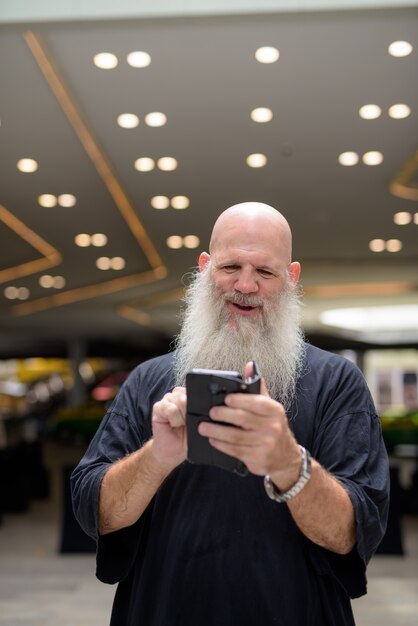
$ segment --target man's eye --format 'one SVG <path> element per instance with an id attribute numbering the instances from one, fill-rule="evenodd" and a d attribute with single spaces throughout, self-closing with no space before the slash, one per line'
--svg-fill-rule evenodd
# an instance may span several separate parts
<path id="1" fill-rule="evenodd" d="M 238 266 L 234 265 L 226 265 L 228 266 L 224 266 L 223 269 L 228 272 L 228 271 L 231 272 L 236 271 L 238 268 Z"/>
<path id="2" fill-rule="evenodd" d="M 260 268 L 258 271 L 260 275 L 267 277 L 272 277 L 273 275 L 273 273 L 267 270 Z"/>

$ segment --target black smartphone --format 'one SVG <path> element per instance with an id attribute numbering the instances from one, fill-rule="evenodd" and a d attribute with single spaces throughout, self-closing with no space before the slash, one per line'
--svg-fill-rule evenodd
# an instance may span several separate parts
<path id="1" fill-rule="evenodd" d="M 242 476 L 246 475 L 248 471 L 244 463 L 234 457 L 219 451 L 212 446 L 206 437 L 201 436 L 198 432 L 198 426 L 203 421 L 211 421 L 209 414 L 211 407 L 224 404 L 225 395 L 232 393 L 260 393 L 260 376 L 257 365 L 253 361 L 253 376 L 245 382 L 239 372 L 235 371 L 192 369 L 186 376 L 187 406 L 186 420 L 188 459 L 191 463 L 211 465 L 234 472 Z"/>

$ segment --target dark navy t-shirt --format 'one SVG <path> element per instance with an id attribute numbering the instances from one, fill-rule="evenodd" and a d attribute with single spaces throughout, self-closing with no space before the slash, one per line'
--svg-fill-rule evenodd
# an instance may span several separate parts
<path id="1" fill-rule="evenodd" d="M 319 547 L 304 536 L 293 521 L 287 506 L 270 500 L 265 493 L 262 477 L 251 475 L 241 477 L 218 468 L 183 463 L 169 476 L 137 524 L 98 538 L 97 523 L 100 483 L 109 464 L 142 446 L 151 436 L 151 406 L 173 387 L 172 371 L 173 353 L 142 364 L 133 371 L 110 408 L 89 448 L 72 476 L 74 511 L 84 530 L 98 540 L 97 575 L 103 582 L 118 583 L 111 626 L 270 626 L 342 626 L 354 624 L 349 598 L 366 593 L 365 567 L 384 534 L 388 502 L 388 461 L 381 434 L 380 423 L 361 371 L 346 359 L 307 345 L 305 363 L 293 404 L 288 414 L 296 438 L 347 490 L 355 508 L 357 527 L 357 545 L 350 554 L 341 556 Z"/>

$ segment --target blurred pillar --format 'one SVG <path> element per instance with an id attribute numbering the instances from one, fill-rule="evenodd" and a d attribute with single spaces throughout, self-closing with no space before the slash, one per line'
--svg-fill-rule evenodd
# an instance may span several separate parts
<path id="1" fill-rule="evenodd" d="M 68 405 L 74 407 L 81 406 L 86 403 L 88 394 L 87 387 L 80 373 L 81 369 L 80 367 L 86 358 L 86 341 L 80 338 L 72 338 L 68 344 L 68 357 L 72 370 L 74 383 L 68 397 Z"/>

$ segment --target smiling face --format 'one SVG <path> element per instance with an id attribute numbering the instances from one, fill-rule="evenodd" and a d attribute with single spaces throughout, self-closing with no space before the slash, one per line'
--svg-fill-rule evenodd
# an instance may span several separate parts
<path id="1" fill-rule="evenodd" d="M 304 343 L 300 320 L 300 299 L 296 286 L 300 269 L 299 263 L 291 263 L 291 233 L 286 220 L 271 207 L 257 203 L 248 203 L 227 209 L 215 224 L 210 245 L 210 255 L 205 252 L 199 257 L 200 271 L 194 275 L 186 291 L 182 326 L 176 341 L 175 380 L 177 385 L 184 385 L 187 373 L 193 368 L 220 369 L 243 372 L 248 361 L 254 360 L 258 363 L 271 396 L 281 401 L 286 407 L 290 405 L 304 358 Z"/>
<path id="2" fill-rule="evenodd" d="M 199 260 L 200 269 L 203 270 L 210 260 L 211 275 L 216 289 L 224 297 L 232 319 L 242 317 L 258 319 L 264 308 L 276 301 L 286 282 L 286 275 L 288 271 L 291 285 L 296 285 L 300 271 L 299 263 L 291 263 L 291 234 L 289 226 L 284 217 L 273 208 L 259 203 L 244 203 L 230 208 L 221 215 L 215 224 L 210 245 L 210 254 L 202 253 Z"/>

